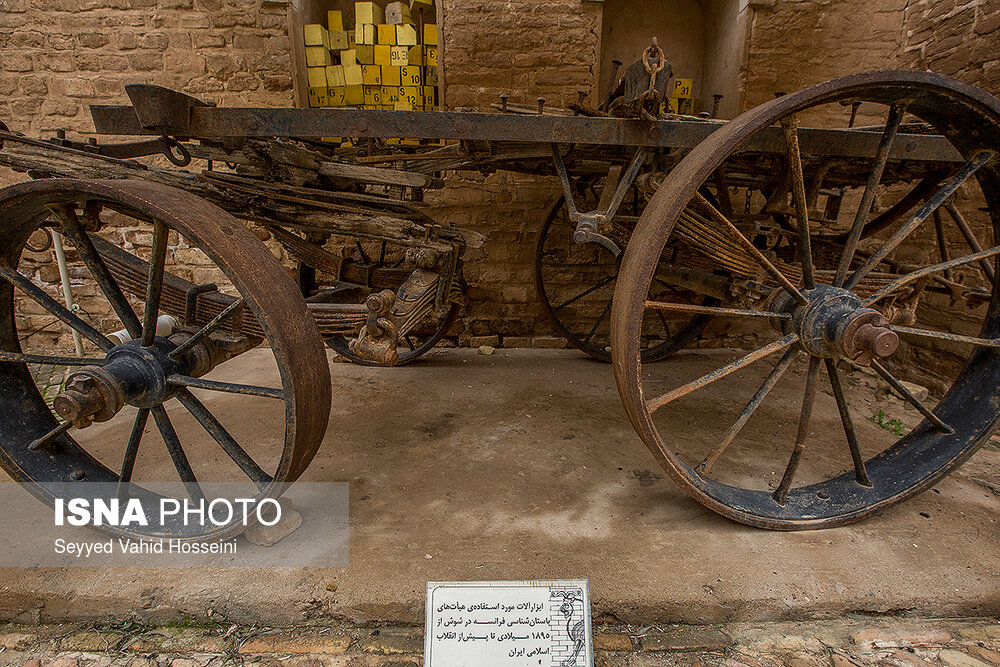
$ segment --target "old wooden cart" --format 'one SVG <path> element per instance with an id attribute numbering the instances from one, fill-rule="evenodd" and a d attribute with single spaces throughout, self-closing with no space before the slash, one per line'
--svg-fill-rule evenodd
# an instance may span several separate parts
<path id="1" fill-rule="evenodd" d="M 437 223 L 422 197 L 448 171 L 557 173 L 564 191 L 538 233 L 536 273 L 541 297 L 559 330 L 579 349 L 613 362 L 619 393 L 633 426 L 667 473 L 699 502 L 736 521 L 774 529 L 818 528 L 852 522 L 928 488 L 971 456 L 991 435 L 1000 417 L 1000 300 L 994 276 L 1000 229 L 1000 100 L 953 79 L 922 72 L 873 72 L 835 80 L 760 105 L 730 122 L 684 117 L 644 119 L 556 113 L 402 112 L 331 109 L 220 108 L 155 86 L 129 86 L 130 106 L 92 108 L 97 133 L 153 137 L 125 144 L 31 139 L 1 129 L 0 162 L 36 178 L 0 191 L 0 272 L 1 466 L 17 480 L 131 481 L 147 419 L 152 414 L 171 466 L 189 486 L 227 465 L 254 482 L 260 495 L 276 495 L 307 468 L 326 430 L 332 394 L 323 340 L 357 362 L 392 366 L 414 360 L 449 329 L 463 300 L 462 251 L 483 239 Z M 715 317 L 758 322 L 753 350 L 667 392 L 645 381 L 650 365 L 688 343 Z M 705 394 L 698 391 L 773 354 L 777 362 L 733 420 L 711 412 L 702 422 L 726 426 L 714 445 L 699 449 L 670 420 L 670 409 Z M 26 258 L 65 236 L 78 261 L 77 275 L 93 282 L 118 319 L 89 321 L 34 282 Z M 797 423 L 795 441 L 728 449 L 797 358 L 808 359 L 802 403 L 784 406 Z M 195 394 L 206 390 L 248 401 L 247 416 L 262 402 L 284 406 L 279 437 L 240 443 Z M 862 368 L 879 377 L 922 416 L 913 428 L 880 428 L 860 418 L 849 394 L 873 386 L 841 377 Z M 18 334 L 15 291 L 82 335 L 91 353 L 73 357 L 37 350 Z M 253 348 L 273 353 L 281 387 L 266 388 L 225 377 L 226 361 Z M 843 422 L 842 434 L 809 433 L 822 366 Z M 50 408 L 28 369 L 40 362 L 76 367 Z M 181 444 L 164 404 L 185 408 L 212 437 L 212 448 Z M 82 445 L 80 428 L 134 414 L 128 437 L 111 444 Z M 196 250 L 218 277 L 209 284 L 182 270 L 179 254 Z M 261 239 L 279 244 L 299 262 L 297 285 Z M 155 153 L 180 166 L 202 160 L 199 172 L 142 164 L 132 158 Z M 393 137 L 451 142 L 429 146 L 385 145 Z M 917 370 L 932 396 L 925 398 L 902 378 Z M 335 147 L 320 140 L 332 136 L 359 138 L 353 147 Z M 604 308 L 577 308 L 605 290 Z M 128 229 L 122 245 L 106 240 L 114 229 Z"/>

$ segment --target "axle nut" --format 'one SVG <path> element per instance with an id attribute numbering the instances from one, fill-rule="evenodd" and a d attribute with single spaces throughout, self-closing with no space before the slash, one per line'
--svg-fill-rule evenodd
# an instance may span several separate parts
<path id="1" fill-rule="evenodd" d="M 899 344 L 899 337 L 895 332 L 887 328 L 874 326 L 866 324 L 858 329 L 856 342 L 858 347 L 869 352 L 876 357 L 881 358 L 889 356 L 895 352 Z"/>

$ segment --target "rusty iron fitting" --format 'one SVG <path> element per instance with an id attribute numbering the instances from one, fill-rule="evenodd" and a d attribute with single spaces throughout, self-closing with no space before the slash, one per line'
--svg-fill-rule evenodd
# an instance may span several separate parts
<path id="1" fill-rule="evenodd" d="M 79 429 L 85 428 L 94 422 L 103 422 L 109 420 L 123 408 L 125 399 L 118 383 L 100 367 L 92 366 L 85 366 L 69 377 L 65 390 L 54 399 L 53 406 L 55 412 Z"/>
<path id="2" fill-rule="evenodd" d="M 889 328 L 889 322 L 881 313 L 873 312 L 867 312 L 858 316 L 848 324 L 842 335 L 842 348 L 846 357 L 857 363 L 865 365 L 877 358 L 883 358 L 889 356 L 895 352 L 899 344 L 899 336 Z"/>

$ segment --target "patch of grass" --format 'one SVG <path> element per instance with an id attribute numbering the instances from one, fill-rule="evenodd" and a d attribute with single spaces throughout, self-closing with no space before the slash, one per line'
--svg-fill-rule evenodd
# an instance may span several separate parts
<path id="1" fill-rule="evenodd" d="M 888 431 L 892 432 L 898 437 L 902 437 L 905 433 L 903 425 L 900 419 L 896 418 L 890 418 L 885 414 L 883 410 L 879 410 L 874 414 L 866 419 Z"/>

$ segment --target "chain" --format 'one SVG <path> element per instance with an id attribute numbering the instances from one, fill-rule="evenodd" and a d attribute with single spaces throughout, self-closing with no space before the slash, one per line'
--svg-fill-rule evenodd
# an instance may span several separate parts
<path id="1" fill-rule="evenodd" d="M 661 102 L 659 93 L 656 89 L 657 77 L 664 67 L 666 62 L 664 53 L 657 43 L 657 39 L 654 37 L 650 46 L 643 52 L 642 61 L 646 70 L 650 76 L 649 88 L 643 93 L 640 99 L 640 110 L 643 117 L 647 120 L 657 120 L 657 116 Z M 651 112 L 647 106 L 648 102 L 652 102 L 650 106 L 655 113 Z"/>

